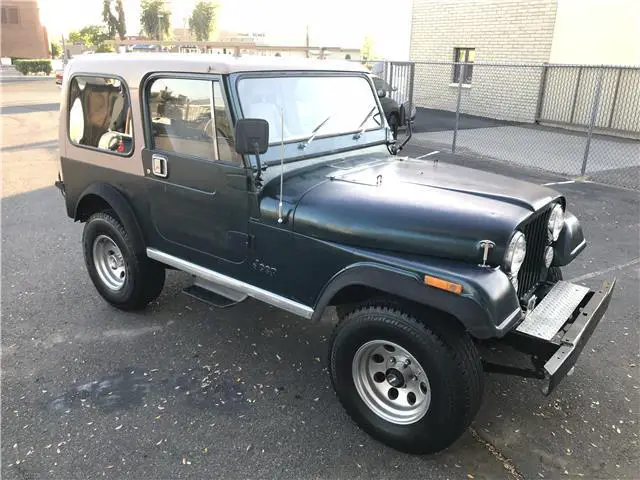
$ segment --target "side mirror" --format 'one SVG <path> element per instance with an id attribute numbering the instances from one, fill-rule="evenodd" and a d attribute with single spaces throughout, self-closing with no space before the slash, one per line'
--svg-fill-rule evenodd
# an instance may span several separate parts
<path id="1" fill-rule="evenodd" d="M 235 127 L 235 149 L 238 154 L 262 154 L 266 152 L 268 148 L 269 138 L 269 125 L 266 120 L 257 118 L 246 118 L 237 120 Z"/>
<path id="2" fill-rule="evenodd" d="M 379 98 L 383 98 L 386 97 L 386 91 L 383 89 L 378 89 L 377 92 L 377 94 Z"/>
<path id="3" fill-rule="evenodd" d="M 407 121 L 407 115 L 406 110 L 404 104 L 400 104 L 398 112 L 398 126 L 402 126 L 407 125 L 407 131 L 408 135 L 402 142 L 398 143 L 394 142 L 393 149 L 393 153 L 396 154 L 403 149 L 406 144 L 408 143 L 412 136 L 412 126 L 410 121 Z"/>
<path id="4" fill-rule="evenodd" d="M 399 126 L 404 126 L 406 123 L 406 111 L 403 103 L 399 107 L 398 116 L 398 120 Z"/>

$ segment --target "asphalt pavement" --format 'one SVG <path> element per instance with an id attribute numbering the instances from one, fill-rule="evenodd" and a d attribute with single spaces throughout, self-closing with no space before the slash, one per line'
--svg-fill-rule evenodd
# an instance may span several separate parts
<path id="1" fill-rule="evenodd" d="M 549 397 L 542 396 L 535 381 L 488 374 L 483 404 L 473 427 L 447 451 L 431 456 L 412 456 L 396 452 L 372 440 L 351 422 L 334 396 L 325 366 L 333 314 L 317 325 L 252 300 L 228 309 L 214 309 L 180 292 L 190 281 L 184 273 L 169 272 L 164 293 L 143 313 L 123 313 L 107 305 L 92 287 L 84 266 L 81 247 L 82 226 L 66 217 L 62 198 L 52 185 L 56 174 L 57 112 L 32 107 L 54 103 L 59 92 L 52 81 L 3 85 L 2 142 L 3 170 L 2 226 L 2 395 L 1 466 L 3 479 L 148 478 L 423 478 L 436 479 L 637 478 L 640 465 L 638 454 L 638 394 L 639 242 L 637 193 L 583 182 L 553 185 L 568 197 L 569 208 L 581 219 L 590 245 L 564 274 L 593 287 L 612 275 L 619 279 L 610 309 L 580 359 L 575 372 Z M 562 177 L 449 155 L 442 162 L 457 162 L 540 183 L 564 181 Z M 31 104 L 29 113 L 14 108 Z M 418 156 L 426 149 L 406 150 Z"/>

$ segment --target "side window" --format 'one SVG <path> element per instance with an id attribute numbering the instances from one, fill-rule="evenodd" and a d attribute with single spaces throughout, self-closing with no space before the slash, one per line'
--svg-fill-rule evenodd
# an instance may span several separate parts
<path id="1" fill-rule="evenodd" d="M 234 134 L 226 101 L 220 83 L 215 81 L 213 86 L 214 104 L 215 113 L 214 111 L 218 157 L 221 161 L 235 164 L 242 165 L 242 160 L 239 154 L 236 153 L 235 149 Z"/>
<path id="2" fill-rule="evenodd" d="M 121 154 L 130 154 L 133 148 L 133 139 L 130 100 L 126 89 L 121 80 L 108 77 L 86 76 L 75 76 L 72 80 L 70 86 L 68 132 L 71 142 L 78 145 L 90 147 Z"/>
<path id="3" fill-rule="evenodd" d="M 213 102 L 212 95 L 212 82 L 206 80 L 159 78 L 153 80 L 147 91 L 147 102 L 151 124 L 151 132 L 152 148 L 206 159 L 213 159 L 217 158 L 214 146 L 212 113 L 211 108 Z"/>

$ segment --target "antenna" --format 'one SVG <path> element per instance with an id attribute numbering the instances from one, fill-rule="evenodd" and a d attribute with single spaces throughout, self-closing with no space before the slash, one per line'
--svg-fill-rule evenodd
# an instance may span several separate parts
<path id="1" fill-rule="evenodd" d="M 281 224 L 283 223 L 282 212 L 283 204 L 282 200 L 283 192 L 283 184 L 284 162 L 284 121 L 283 108 L 281 105 L 280 109 L 281 121 L 281 161 L 280 184 L 279 204 L 278 209 L 278 223 Z"/>

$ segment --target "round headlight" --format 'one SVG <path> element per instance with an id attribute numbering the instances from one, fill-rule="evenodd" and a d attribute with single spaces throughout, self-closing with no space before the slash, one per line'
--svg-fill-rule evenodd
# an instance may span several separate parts
<path id="1" fill-rule="evenodd" d="M 526 244 L 525 235 L 521 232 L 517 231 L 512 237 L 507 248 L 504 262 L 507 272 L 516 276 L 524 261 L 526 253 Z"/>
<path id="2" fill-rule="evenodd" d="M 553 247 L 549 246 L 547 246 L 545 250 L 544 260 L 545 264 L 545 267 L 548 268 L 550 267 L 553 260 L 554 255 L 554 251 Z"/>
<path id="3" fill-rule="evenodd" d="M 549 220 L 548 229 L 550 237 L 553 241 L 557 241 L 562 230 L 564 223 L 564 212 L 560 204 L 556 204 L 553 208 Z"/>

